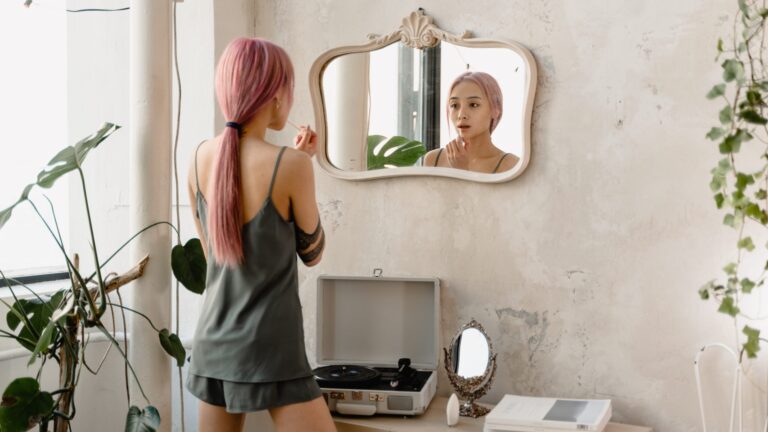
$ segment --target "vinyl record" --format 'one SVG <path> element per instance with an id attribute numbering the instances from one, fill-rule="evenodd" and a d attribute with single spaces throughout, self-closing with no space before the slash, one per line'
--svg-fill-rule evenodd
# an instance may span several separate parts
<path id="1" fill-rule="evenodd" d="M 321 385 L 331 386 L 334 385 L 363 385 L 377 380 L 380 376 L 380 372 L 368 367 L 352 365 L 331 365 L 317 368 L 313 370 L 315 377 Z"/>

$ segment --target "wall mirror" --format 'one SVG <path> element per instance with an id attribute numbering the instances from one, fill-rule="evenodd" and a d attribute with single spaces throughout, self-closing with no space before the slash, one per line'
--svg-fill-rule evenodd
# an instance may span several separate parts
<path id="1" fill-rule="evenodd" d="M 339 178 L 358 180 L 407 175 L 426 175 L 451 177 L 484 182 L 503 182 L 519 176 L 530 162 L 530 124 L 536 81 L 536 67 L 533 57 L 527 49 L 513 42 L 469 38 L 469 31 L 457 36 L 441 30 L 420 10 L 406 17 L 398 30 L 384 36 L 370 35 L 368 44 L 333 49 L 321 55 L 314 63 L 309 74 L 318 138 L 318 161 L 325 170 Z M 488 74 L 497 85 L 476 86 L 476 81 L 466 80 L 450 92 L 453 81 L 465 72 Z M 477 150 L 462 160 L 449 156 L 448 144 L 453 141 Z M 489 100 L 499 94 L 501 100 L 495 105 Z M 494 106 L 498 107 L 499 119 L 494 118 Z"/>
<path id="2" fill-rule="evenodd" d="M 453 338 L 450 346 L 444 349 L 444 365 L 450 382 L 458 396 L 462 401 L 459 413 L 463 416 L 478 417 L 488 413 L 489 409 L 473 402 L 487 393 L 490 388 L 495 375 L 496 367 L 496 357 L 490 339 L 481 324 L 473 319 L 459 330 Z"/>

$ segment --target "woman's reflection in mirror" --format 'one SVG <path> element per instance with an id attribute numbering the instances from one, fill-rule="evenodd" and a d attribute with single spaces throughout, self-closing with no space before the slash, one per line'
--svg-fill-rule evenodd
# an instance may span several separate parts
<path id="1" fill-rule="evenodd" d="M 502 117 L 503 98 L 501 90 L 496 80 L 488 73 L 468 71 L 458 76 L 450 86 L 448 94 L 447 115 L 458 136 L 443 147 L 429 152 L 425 156 L 423 165 L 430 167 L 446 167 L 486 173 L 504 172 L 515 166 L 520 161 L 516 155 L 502 151 L 492 142 L 491 135 Z"/>

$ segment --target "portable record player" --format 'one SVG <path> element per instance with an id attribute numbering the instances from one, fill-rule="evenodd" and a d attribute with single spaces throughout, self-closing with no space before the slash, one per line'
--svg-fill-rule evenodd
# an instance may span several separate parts
<path id="1" fill-rule="evenodd" d="M 317 282 L 317 316 L 316 359 L 319 367 L 314 370 L 315 377 L 331 410 L 341 414 L 362 415 L 384 414 L 415 415 L 424 413 L 435 394 L 437 381 L 436 370 L 438 362 L 440 309 L 439 280 L 435 278 L 403 278 L 319 276 Z"/>

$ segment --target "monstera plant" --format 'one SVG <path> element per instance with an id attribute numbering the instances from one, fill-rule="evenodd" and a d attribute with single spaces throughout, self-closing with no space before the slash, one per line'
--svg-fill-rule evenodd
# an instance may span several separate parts
<path id="1" fill-rule="evenodd" d="M 109 308 L 113 317 L 117 316 L 116 309 L 125 318 L 125 311 L 143 317 L 158 334 L 158 341 L 166 352 L 175 359 L 178 366 L 183 366 L 186 354 L 178 336 L 165 329 L 159 329 L 141 312 L 122 305 L 119 288 L 141 276 L 149 257 L 145 258 L 132 269 L 121 275 L 104 275 L 102 270 L 116 255 L 141 233 L 165 224 L 178 232 L 177 228 L 169 222 L 162 221 L 149 225 L 136 233 L 106 259 L 101 259 L 94 234 L 84 172 L 82 166 L 88 153 L 120 128 L 115 124 L 104 124 L 98 131 L 75 144 L 60 151 L 37 176 L 36 181 L 26 186 L 15 203 L 0 212 L 0 230 L 9 221 L 15 208 L 21 205 L 30 205 L 61 254 L 69 275 L 68 285 L 48 296 L 38 295 L 32 288 L 6 277 L 0 268 L 0 282 L 9 288 L 14 300 L 12 304 L 0 299 L 7 308 L 6 321 L 10 331 L 0 330 L 0 336 L 13 339 L 30 352 L 28 366 L 38 365 L 36 377 L 21 377 L 12 381 L 3 392 L 0 407 L 0 432 L 16 432 L 38 427 L 40 431 L 47 431 L 52 422 L 55 432 L 65 432 L 71 430 L 70 422 L 77 412 L 73 401 L 83 369 L 98 374 L 99 366 L 87 364 L 85 353 L 88 347 L 86 334 L 97 331 L 104 335 L 125 360 L 127 368 L 139 382 L 125 353 L 112 333 L 103 321 Z M 79 268 L 79 257 L 66 254 L 54 207 L 46 197 L 50 216 L 45 216 L 30 193 L 36 188 L 45 189 L 52 187 L 60 177 L 73 172 L 77 173 L 81 184 L 90 236 L 91 253 L 95 270 L 90 274 L 83 274 Z M 205 280 L 206 264 L 199 239 L 192 239 L 186 245 L 176 244 L 171 251 L 173 272 L 177 279 L 189 289 L 198 293 L 202 292 Z M 125 430 L 150 432 L 156 430 L 160 423 L 158 411 L 150 404 L 139 383 L 138 387 L 148 405 L 142 409 L 133 405 L 128 409 Z M 41 390 L 40 377 L 42 369 L 50 359 L 58 363 L 60 380 L 57 389 Z M 115 302 L 109 294 L 115 292 L 119 300 Z"/>
<path id="2" fill-rule="evenodd" d="M 707 282 L 698 292 L 703 300 L 713 299 L 718 303 L 719 311 L 734 318 L 741 331 L 740 356 L 756 357 L 762 339 L 760 330 L 742 322 L 766 317 L 749 316 L 743 309 L 743 299 L 764 287 L 768 273 L 768 245 L 759 244 L 755 239 L 765 236 L 768 222 L 768 120 L 766 111 L 768 96 L 768 69 L 765 62 L 766 21 L 768 9 L 763 1 L 738 0 L 738 9 L 733 22 L 733 36 L 726 41 L 717 40 L 717 60 L 722 69 L 722 82 L 715 84 L 706 97 L 722 103 L 717 124 L 705 135 L 715 143 L 722 157 L 712 171 L 711 188 L 716 206 L 724 212 L 723 223 L 736 231 L 734 258 L 724 266 L 722 277 Z"/>
<path id="3" fill-rule="evenodd" d="M 369 135 L 367 141 L 367 166 L 368 170 L 396 167 L 400 167 L 413 166 L 419 158 L 423 156 L 426 152 L 425 146 L 421 142 L 400 136 L 394 136 L 388 139 L 384 136 L 380 135 Z"/>

